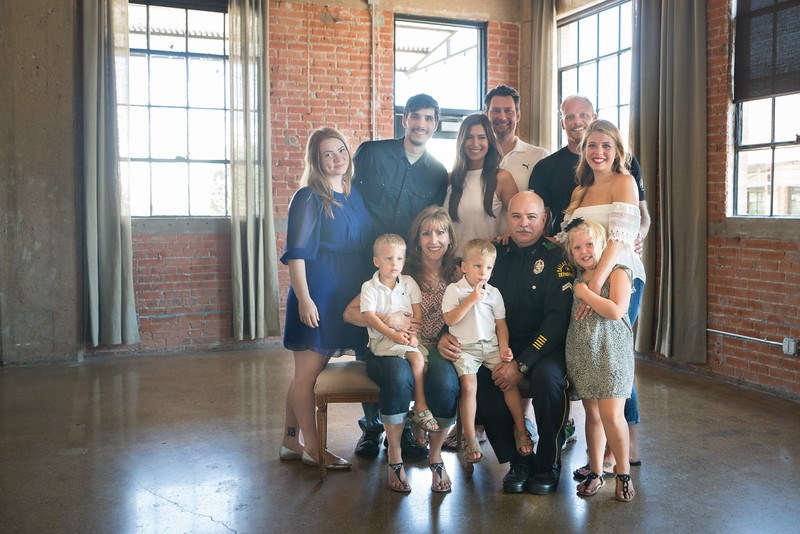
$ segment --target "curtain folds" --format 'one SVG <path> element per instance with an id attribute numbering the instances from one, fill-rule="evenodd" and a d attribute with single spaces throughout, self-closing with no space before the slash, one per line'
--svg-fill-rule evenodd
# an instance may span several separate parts
<path id="1" fill-rule="evenodd" d="M 280 335 L 276 241 L 273 216 L 270 139 L 268 36 L 268 0 L 229 0 L 231 99 L 231 237 L 232 249 L 233 337 L 238 340 Z"/>
<path id="2" fill-rule="evenodd" d="M 84 0 L 82 4 L 83 28 L 83 80 L 84 248 L 84 340 L 94 346 L 138 343 L 139 337 L 133 285 L 131 227 L 128 193 L 127 150 L 127 95 L 128 53 L 127 0 Z"/>
<path id="3" fill-rule="evenodd" d="M 706 87 L 706 51 L 705 2 L 697 0 L 634 0 L 634 32 L 631 119 L 631 145 L 644 170 L 648 202 L 654 215 L 653 228 L 646 242 L 645 259 L 648 281 L 638 322 L 636 341 L 637 350 L 658 352 L 684 363 L 706 363 L 707 289 L 706 158 L 707 154 Z M 660 262 L 656 271 L 656 245 Z M 658 206 L 654 203 L 658 192 Z"/>
<path id="4" fill-rule="evenodd" d="M 531 0 L 531 70 L 528 118 L 530 129 L 530 144 L 543 147 L 552 152 L 555 148 L 557 120 L 555 120 L 557 107 L 555 85 L 556 75 L 555 55 L 556 47 L 556 0 Z"/>

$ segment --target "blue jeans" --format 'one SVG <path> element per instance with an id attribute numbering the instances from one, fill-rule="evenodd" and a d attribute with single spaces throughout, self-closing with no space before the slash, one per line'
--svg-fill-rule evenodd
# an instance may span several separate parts
<path id="1" fill-rule="evenodd" d="M 379 407 L 379 403 L 362 403 L 362 408 L 365 415 L 359 419 L 358 424 L 362 431 L 376 431 L 383 432 L 384 428 L 380 418 Z M 357 354 L 355 359 L 362 361 L 366 361 L 368 355 L 371 356 L 371 352 L 367 348 L 364 354 Z"/>
<path id="2" fill-rule="evenodd" d="M 638 316 L 641 305 L 644 282 L 637 277 L 633 282 L 634 291 L 631 295 L 628 311 L 628 315 L 631 325 L 634 325 Z M 638 409 L 638 396 L 634 384 L 630 398 L 626 400 L 624 410 L 625 419 L 629 425 L 640 424 L 640 419 Z"/>
<path id="3" fill-rule="evenodd" d="M 386 424 L 399 424 L 404 423 L 413 395 L 414 380 L 407 359 L 391 356 L 376 357 L 370 354 L 367 358 L 367 372 L 369 377 L 380 386 L 379 408 L 381 420 Z M 457 403 L 460 387 L 457 375 L 452 363 L 437 355 L 429 355 L 429 364 L 425 379 L 426 403 L 441 427 L 451 426 L 455 420 Z"/>

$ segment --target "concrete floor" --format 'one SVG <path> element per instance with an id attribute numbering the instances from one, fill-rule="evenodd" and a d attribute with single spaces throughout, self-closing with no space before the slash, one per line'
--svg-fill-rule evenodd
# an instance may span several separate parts
<path id="1" fill-rule="evenodd" d="M 408 497 L 386 490 L 386 453 L 369 462 L 351 454 L 358 435 L 359 405 L 331 405 L 329 448 L 354 461 L 352 472 L 334 472 L 321 484 L 315 469 L 296 462 L 280 462 L 277 454 L 282 432 L 284 395 L 292 369 L 291 354 L 278 349 L 102 359 L 83 363 L 0 368 L 0 532 L 202 532 L 491 532 L 508 528 L 557 532 L 798 532 L 800 512 L 796 486 L 800 469 L 800 406 L 795 403 L 638 360 L 637 380 L 644 423 L 640 429 L 643 466 L 632 471 L 638 495 L 632 504 L 615 502 L 611 483 L 588 501 L 576 496 L 570 471 L 586 462 L 581 413 L 578 409 L 579 441 L 566 449 L 560 490 L 551 496 L 502 495 L 501 480 L 506 471 L 489 450 L 470 480 L 453 452 L 444 457 L 455 488 L 450 495 L 432 495 L 426 462 L 407 465 L 413 491 Z"/>

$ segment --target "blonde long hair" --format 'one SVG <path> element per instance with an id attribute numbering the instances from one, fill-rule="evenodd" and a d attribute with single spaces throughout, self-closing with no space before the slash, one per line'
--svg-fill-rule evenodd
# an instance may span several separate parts
<path id="1" fill-rule="evenodd" d="M 589 136 L 594 133 L 605 134 L 611 138 L 615 146 L 615 158 L 612 164 L 612 171 L 618 174 L 626 174 L 630 172 L 630 154 L 626 151 L 622 136 L 618 128 L 610 121 L 599 119 L 590 124 L 584 134 L 580 144 L 580 158 L 575 178 L 578 188 L 575 194 L 575 198 L 567 207 L 565 211 L 565 219 L 569 218 L 573 211 L 579 207 L 588 189 L 595 181 L 594 173 L 586 159 L 586 145 Z"/>
<path id="2" fill-rule="evenodd" d="M 308 186 L 322 198 L 324 210 L 330 218 L 334 218 L 332 205 L 341 206 L 334 198 L 334 193 L 328 183 L 322 170 L 320 148 L 322 142 L 331 138 L 340 140 L 347 151 L 349 159 L 348 169 L 343 177 L 342 185 L 345 196 L 349 196 L 352 176 L 354 171 L 352 154 L 344 135 L 335 128 L 327 127 L 321 127 L 311 132 L 308 140 L 304 157 L 304 170 L 300 183 L 301 187 Z"/>

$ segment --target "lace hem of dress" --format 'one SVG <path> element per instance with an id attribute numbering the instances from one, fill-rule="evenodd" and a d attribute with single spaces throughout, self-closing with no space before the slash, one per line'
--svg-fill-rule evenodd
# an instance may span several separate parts
<path id="1" fill-rule="evenodd" d="M 614 202 L 611 206 L 609 215 L 608 232 L 608 239 L 614 241 L 628 242 L 632 244 L 638 236 L 641 219 L 641 215 L 638 206 L 621 202 Z"/>

